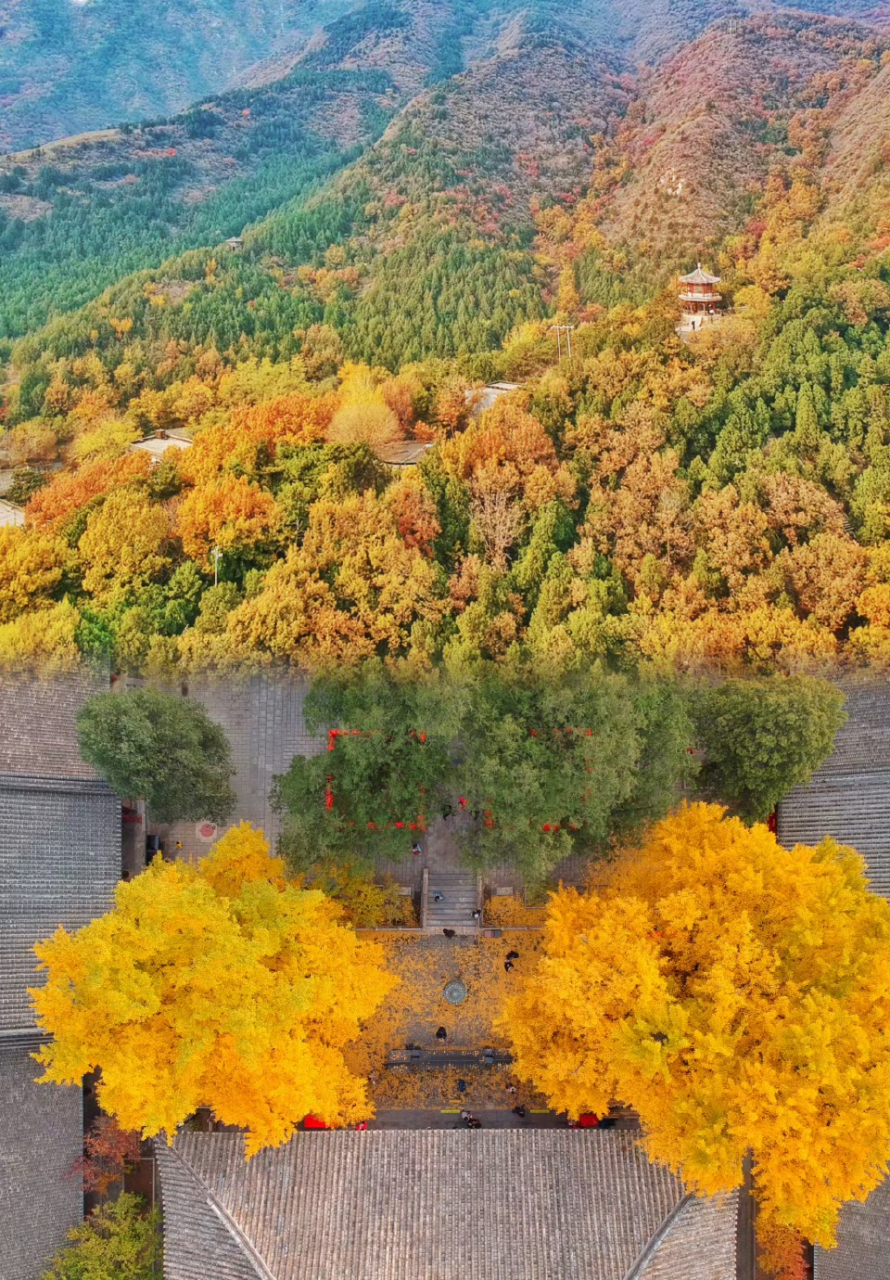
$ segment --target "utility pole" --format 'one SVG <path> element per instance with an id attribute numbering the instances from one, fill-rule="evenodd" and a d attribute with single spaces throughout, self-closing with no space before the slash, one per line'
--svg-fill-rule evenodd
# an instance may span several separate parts
<path id="1" fill-rule="evenodd" d="M 550 331 L 555 331 L 557 335 L 558 351 L 558 363 L 561 364 L 562 360 L 562 334 L 564 333 L 566 337 L 568 359 L 572 360 L 572 344 L 571 335 L 576 326 L 571 324 L 555 324 L 550 327 Z"/>
<path id="2" fill-rule="evenodd" d="M 214 586 L 218 586 L 218 570 L 219 562 L 222 556 L 222 552 L 218 546 L 215 546 L 211 552 L 211 558 L 214 564 Z"/>

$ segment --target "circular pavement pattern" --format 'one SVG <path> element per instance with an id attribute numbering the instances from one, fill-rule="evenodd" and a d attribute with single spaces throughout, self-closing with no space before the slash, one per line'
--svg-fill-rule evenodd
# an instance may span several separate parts
<path id="1" fill-rule="evenodd" d="M 445 1000 L 453 1005 L 458 1005 L 462 1003 L 466 1000 L 468 993 L 467 989 L 463 982 L 459 980 L 453 980 L 446 985 L 443 992 Z"/>

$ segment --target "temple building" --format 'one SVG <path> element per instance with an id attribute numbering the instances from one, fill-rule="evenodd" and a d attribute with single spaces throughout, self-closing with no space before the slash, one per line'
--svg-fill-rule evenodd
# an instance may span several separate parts
<path id="1" fill-rule="evenodd" d="M 77 1159 L 83 1154 L 85 1092 L 79 1087 L 35 1083 L 42 1070 L 32 1057 L 43 1041 L 27 991 L 42 984 L 32 946 L 62 926 L 73 932 L 110 908 L 121 873 L 121 801 L 80 757 L 76 728 L 77 712 L 89 697 L 108 688 L 107 677 L 85 671 L 55 680 L 24 677 L 0 678 L 0 992 L 0 1277 L 4 1280 L 39 1280 L 66 1239 L 66 1233 L 83 1221 L 84 1200 L 81 1176 L 71 1176 Z"/>
<path id="2" fill-rule="evenodd" d="M 692 323 L 702 317 L 716 316 L 722 310 L 722 297 L 715 288 L 720 282 L 720 277 L 713 276 L 704 271 L 699 263 L 695 271 L 688 275 L 679 277 L 679 299 L 682 305 L 684 316 L 684 321 L 695 327 Z"/>
<path id="3" fill-rule="evenodd" d="M 232 1132 L 181 1132 L 171 1148 L 160 1138 L 155 1145 L 162 1186 L 165 1280 L 678 1280 L 736 1280 L 737 1192 L 710 1200 L 689 1195 L 670 1170 L 649 1162 L 633 1131 L 482 1130 L 415 1130 L 300 1132 L 281 1148 L 265 1150 L 246 1163 L 242 1135 Z"/>

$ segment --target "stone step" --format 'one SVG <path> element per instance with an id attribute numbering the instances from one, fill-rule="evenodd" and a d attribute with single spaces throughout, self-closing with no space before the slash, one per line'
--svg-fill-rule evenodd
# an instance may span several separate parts
<path id="1" fill-rule="evenodd" d="M 476 874 L 468 871 L 431 870 L 427 874 L 427 890 L 425 923 L 428 928 L 438 929 L 447 927 L 477 930 L 481 921 L 473 919 L 473 912 L 478 907 Z M 434 901 L 436 893 L 442 893 L 442 902 Z"/>

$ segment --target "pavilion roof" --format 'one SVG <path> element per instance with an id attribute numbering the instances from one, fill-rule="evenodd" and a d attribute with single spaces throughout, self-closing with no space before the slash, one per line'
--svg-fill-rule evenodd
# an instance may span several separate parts
<path id="1" fill-rule="evenodd" d="M 678 277 L 681 284 L 716 284 L 720 283 L 721 277 L 711 275 L 704 271 L 699 263 L 695 271 L 690 274 Z"/>

